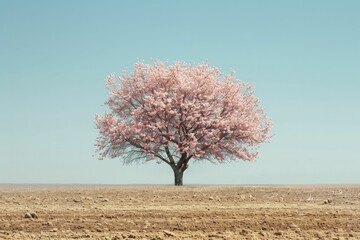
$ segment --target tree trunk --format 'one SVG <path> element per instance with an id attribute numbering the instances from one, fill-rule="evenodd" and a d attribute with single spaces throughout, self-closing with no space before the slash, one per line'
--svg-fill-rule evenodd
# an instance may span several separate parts
<path id="1" fill-rule="evenodd" d="M 183 184 L 183 171 L 179 169 L 176 167 L 173 168 L 174 174 L 174 180 L 175 180 L 174 182 L 175 186 L 182 186 Z"/>

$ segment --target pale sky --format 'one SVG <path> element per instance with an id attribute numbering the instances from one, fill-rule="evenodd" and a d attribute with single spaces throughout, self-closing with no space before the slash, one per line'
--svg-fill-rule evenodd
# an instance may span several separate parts
<path id="1" fill-rule="evenodd" d="M 9 1 L 0 1 L 0 183 L 83 183 L 106 184 L 173 184 L 173 174 L 171 168 L 164 164 L 148 163 L 143 165 L 123 166 L 120 159 L 106 159 L 99 162 L 95 156 L 95 140 L 98 134 L 94 122 L 95 113 L 103 114 L 107 109 L 103 104 L 106 99 L 105 78 L 112 73 L 118 74 L 125 70 L 131 71 L 134 63 L 139 60 L 151 63 L 156 60 L 166 60 L 172 63 L 177 60 L 195 64 L 206 62 L 221 69 L 224 74 L 234 70 L 238 78 L 255 85 L 256 93 L 274 124 L 272 142 L 260 146 L 260 156 L 256 162 L 241 162 L 218 165 L 203 162 L 190 165 L 184 176 L 184 184 L 301 184 L 324 183 L 360 183 L 360 156 L 359 152 L 360 120 L 360 1 L 337 1 L 321 0 L 289 1 L 285 0 L 269 1 L 129 1 L 44 1 Z"/>

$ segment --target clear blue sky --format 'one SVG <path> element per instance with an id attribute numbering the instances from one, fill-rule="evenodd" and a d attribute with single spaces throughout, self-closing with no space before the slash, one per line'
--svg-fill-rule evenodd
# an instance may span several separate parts
<path id="1" fill-rule="evenodd" d="M 1 0 L 0 8 L 0 183 L 173 183 L 173 171 L 165 164 L 148 163 L 144 165 L 124 166 L 119 159 L 98 160 L 94 157 L 97 132 L 94 126 L 94 113 L 105 113 L 106 108 L 102 105 L 108 95 L 103 83 L 108 73 L 119 73 L 123 70 L 131 70 L 134 63 L 139 60 L 150 63 L 157 59 L 173 62 L 178 59 L 193 64 L 205 62 L 218 67 L 225 73 L 234 70 L 238 78 L 256 85 L 256 93 L 274 123 L 272 143 L 261 145 L 259 159 L 255 163 L 241 162 L 223 165 L 214 165 L 207 163 L 192 164 L 184 175 L 184 183 L 237 184 L 360 183 L 360 156 L 359 152 L 360 118 L 360 1 L 339 1 L 321 0 L 289 1 L 285 0 L 269 1 L 91 1 L 31 1 Z"/>

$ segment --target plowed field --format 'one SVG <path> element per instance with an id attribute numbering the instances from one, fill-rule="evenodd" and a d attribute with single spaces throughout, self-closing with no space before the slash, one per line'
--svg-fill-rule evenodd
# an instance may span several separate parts
<path id="1" fill-rule="evenodd" d="M 165 185 L 147 186 L 55 186 L 48 185 L 38 186 L 1 185 L 0 190 L 0 239 L 112 239 L 147 239 L 151 240 L 170 239 L 316 239 L 360 239 L 360 185 L 254 186 L 190 186 L 178 187 Z"/>

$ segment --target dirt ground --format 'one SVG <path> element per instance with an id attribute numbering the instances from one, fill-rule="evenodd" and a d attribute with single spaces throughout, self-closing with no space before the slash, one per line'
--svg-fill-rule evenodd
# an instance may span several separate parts
<path id="1" fill-rule="evenodd" d="M 0 239 L 107 239 L 111 240 L 122 239 L 147 239 L 151 240 L 172 239 L 299 239 L 360 239 L 360 185 L 302 186 L 191 186 L 177 187 L 164 185 L 150 186 L 35 186 L 0 185 Z"/>

